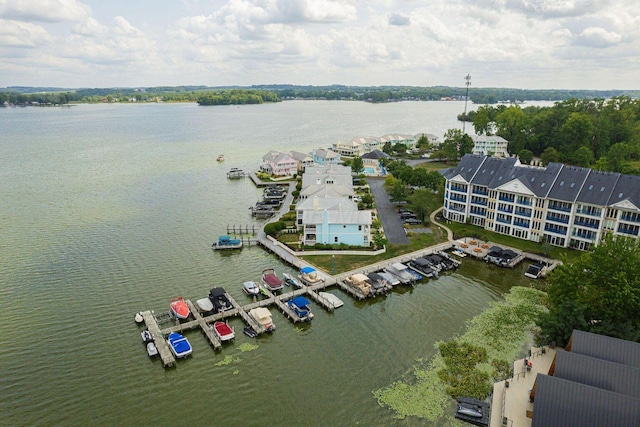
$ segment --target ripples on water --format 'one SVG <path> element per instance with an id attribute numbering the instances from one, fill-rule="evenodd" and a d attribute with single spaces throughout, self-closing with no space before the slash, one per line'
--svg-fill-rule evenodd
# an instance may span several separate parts
<path id="1" fill-rule="evenodd" d="M 340 102 L 290 102 L 277 105 L 203 108 L 190 104 L 77 106 L 70 109 L 38 108 L 0 110 L 3 201 L 0 211 L 0 298 L 5 322 L 0 341 L 0 374 L 3 379 L 0 425 L 164 425 L 170 420 L 181 419 L 181 424 L 270 425 L 366 425 L 419 424 L 419 420 L 396 421 L 389 410 L 380 408 L 370 392 L 404 377 L 418 358 L 429 359 L 435 343 L 463 331 L 465 322 L 520 279 L 521 272 L 493 274 L 483 263 L 466 262 L 461 271 L 373 301 L 358 302 L 334 288 L 346 305 L 331 314 L 314 305 L 315 319 L 312 325 L 293 325 L 273 308 L 277 331 L 253 341 L 240 333 L 244 324 L 237 318 L 229 321 L 238 332 L 236 340 L 216 353 L 197 329 L 187 334 L 194 347 L 194 356 L 168 371 L 147 357 L 132 315 L 139 310 L 167 311 L 170 299 L 178 294 L 193 300 L 204 297 L 212 286 L 223 286 L 241 303 L 249 302 L 239 285 L 246 280 L 257 280 L 263 268 L 275 267 L 279 273 L 292 270 L 255 246 L 232 254 L 210 251 L 210 244 L 231 225 L 261 224 L 249 217 L 248 208 L 261 194 L 248 180 L 227 181 L 224 174 L 231 166 L 254 170 L 262 155 L 272 148 L 306 151 L 355 136 L 427 132 L 441 134 L 456 124 L 461 103 L 408 103 L 381 105 Z M 241 353 L 239 345 L 257 342 L 259 349 Z M 227 355 L 235 359 L 229 365 L 215 366 Z M 214 161 L 219 153 L 227 156 L 223 165 Z"/>

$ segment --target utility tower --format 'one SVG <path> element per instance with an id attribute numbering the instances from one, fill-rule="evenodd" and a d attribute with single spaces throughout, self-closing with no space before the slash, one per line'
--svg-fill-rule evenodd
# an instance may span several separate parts
<path id="1" fill-rule="evenodd" d="M 471 77 L 469 73 L 465 78 L 466 82 L 465 83 L 466 87 L 465 104 L 463 122 L 463 136 L 465 133 L 466 116 L 467 108 L 467 103 L 468 99 L 469 87 L 471 84 Z"/>

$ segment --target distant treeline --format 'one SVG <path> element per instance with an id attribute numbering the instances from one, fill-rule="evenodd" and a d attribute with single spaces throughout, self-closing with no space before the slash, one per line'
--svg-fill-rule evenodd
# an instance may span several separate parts
<path id="1" fill-rule="evenodd" d="M 261 104 L 264 102 L 280 102 L 280 99 L 276 93 L 263 90 L 252 90 L 237 89 L 233 90 L 227 90 L 215 92 L 207 92 L 198 97 L 197 101 L 199 105 L 224 105 L 247 104 Z"/>
<path id="2" fill-rule="evenodd" d="M 96 88 L 74 89 L 43 87 L 17 87 L 0 88 L 0 103 L 21 104 L 33 103 L 46 104 L 63 104 L 71 102 L 95 103 L 100 102 L 197 102 L 205 101 L 207 104 L 242 103 L 239 99 L 249 102 L 256 102 L 257 98 L 248 94 L 258 95 L 265 102 L 278 102 L 273 99 L 308 99 L 349 100 L 371 102 L 394 102 L 410 100 L 429 100 L 452 99 L 464 100 L 467 92 L 465 87 L 434 86 L 430 87 L 398 86 L 378 86 L 374 87 L 335 85 L 323 86 L 264 85 L 245 87 L 169 86 L 137 88 Z M 541 100 L 560 101 L 570 99 L 606 99 L 618 96 L 640 97 L 640 91 L 610 90 L 606 91 L 549 89 L 545 90 L 531 90 L 500 88 L 473 88 L 469 88 L 469 99 L 478 104 L 494 104 L 500 102 L 514 102 L 526 100 Z M 248 95 L 238 95 L 244 90 Z"/>
<path id="3" fill-rule="evenodd" d="M 559 162 L 601 170 L 620 172 L 628 174 L 640 174 L 640 99 L 632 99 L 626 96 L 621 96 L 608 99 L 573 99 L 557 102 L 551 107 L 542 107 L 530 106 L 522 109 L 517 105 L 482 106 L 475 111 L 469 112 L 467 119 L 472 122 L 475 134 L 498 135 L 507 140 L 509 153 L 518 155 L 523 163 L 529 163 L 533 156 L 539 156 L 543 163 Z"/>

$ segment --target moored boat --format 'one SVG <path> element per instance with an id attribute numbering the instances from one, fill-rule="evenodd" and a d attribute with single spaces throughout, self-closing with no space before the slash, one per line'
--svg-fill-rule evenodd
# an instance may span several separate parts
<path id="1" fill-rule="evenodd" d="M 148 329 L 146 329 L 141 332 L 141 336 L 144 343 L 146 343 L 153 342 L 154 340 L 152 335 Z"/>
<path id="2" fill-rule="evenodd" d="M 308 266 L 300 269 L 300 273 L 298 277 L 304 284 L 311 285 L 321 282 L 322 280 L 318 275 L 316 270 L 312 267 Z"/>
<path id="3" fill-rule="evenodd" d="M 134 321 L 139 324 L 143 322 L 144 320 L 144 316 L 143 318 L 142 312 L 137 312 L 134 317 Z"/>
<path id="4" fill-rule="evenodd" d="M 210 290 L 209 297 L 213 305 L 215 313 L 225 312 L 224 311 L 234 308 L 227 296 L 225 289 L 220 287 L 215 287 Z"/>
<path id="5" fill-rule="evenodd" d="M 149 357 L 153 357 L 159 354 L 156 346 L 154 342 L 148 342 L 146 345 L 147 352 Z"/>
<path id="6" fill-rule="evenodd" d="M 249 315 L 255 319 L 262 328 L 266 331 L 272 331 L 276 329 L 275 325 L 273 324 L 271 315 L 268 309 L 264 307 L 258 307 L 249 311 Z"/>
<path id="7" fill-rule="evenodd" d="M 242 240 L 238 239 L 232 239 L 229 235 L 218 236 L 218 242 L 214 242 L 212 245 L 212 249 L 216 250 L 233 249 L 240 249 L 243 245 Z"/>
<path id="8" fill-rule="evenodd" d="M 197 300 L 196 303 L 199 308 L 203 313 L 207 314 L 213 312 L 214 308 L 213 304 L 209 298 L 204 298 Z"/>
<path id="9" fill-rule="evenodd" d="M 192 353 L 192 348 L 187 338 L 176 332 L 172 332 L 167 339 L 167 343 L 175 357 L 180 358 L 188 356 Z"/>
<path id="10" fill-rule="evenodd" d="M 186 319 L 190 316 L 190 311 L 188 306 L 182 297 L 177 297 L 172 299 L 170 304 L 171 310 L 174 315 L 177 319 Z"/>
<path id="11" fill-rule="evenodd" d="M 318 292 L 318 295 L 326 300 L 332 305 L 334 309 L 343 306 L 343 301 L 339 298 L 333 294 L 326 292 Z"/>
<path id="12" fill-rule="evenodd" d="M 221 155 L 218 155 L 217 160 L 218 162 L 222 162 L 225 161 L 225 156 L 223 154 L 219 154 Z"/>
<path id="13" fill-rule="evenodd" d="M 252 338 L 256 338 L 258 335 L 256 331 L 252 328 L 249 326 L 245 326 L 243 329 L 243 333 L 248 336 Z"/>
<path id="14" fill-rule="evenodd" d="M 531 264 L 526 271 L 524 275 L 529 278 L 534 279 L 536 279 L 546 272 L 546 265 L 541 263 L 537 263 L 535 264 Z"/>
<path id="15" fill-rule="evenodd" d="M 283 273 L 284 281 L 284 282 L 287 286 L 292 285 L 295 287 L 301 288 L 303 285 L 295 278 L 287 273 Z"/>
<path id="16" fill-rule="evenodd" d="M 284 287 L 282 281 L 276 274 L 274 268 L 271 268 L 263 270 L 261 282 L 267 289 L 272 292 L 280 290 Z"/>
<path id="17" fill-rule="evenodd" d="M 260 292 L 260 290 L 257 284 L 253 281 L 248 281 L 243 283 L 242 288 L 245 293 L 250 296 L 257 296 Z"/>
<path id="18" fill-rule="evenodd" d="M 310 301 L 302 296 L 296 296 L 287 302 L 287 304 L 302 321 L 311 321 L 314 316 L 311 311 L 310 306 Z"/>
<path id="19" fill-rule="evenodd" d="M 225 322 L 221 321 L 216 321 L 213 325 L 214 331 L 220 340 L 221 341 L 227 341 L 235 338 L 234 330 Z"/>
<path id="20" fill-rule="evenodd" d="M 353 275 L 346 278 L 345 282 L 353 288 L 361 292 L 365 296 L 374 296 L 374 292 L 367 276 L 361 273 L 357 273 Z"/>

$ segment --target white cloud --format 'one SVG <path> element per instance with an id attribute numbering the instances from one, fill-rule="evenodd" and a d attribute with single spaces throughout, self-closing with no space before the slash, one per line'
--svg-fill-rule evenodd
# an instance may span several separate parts
<path id="1" fill-rule="evenodd" d="M 8 21 L 0 19 L 0 46 L 3 48 L 35 48 L 52 42 L 52 37 L 44 28 L 36 24 L 13 21 Z"/>
<path id="2" fill-rule="evenodd" d="M 598 48 L 604 48 L 618 44 L 622 39 L 621 35 L 615 32 L 611 32 L 599 27 L 588 27 L 581 32 L 577 37 L 576 44 L 586 46 L 590 46 Z"/>
<path id="3" fill-rule="evenodd" d="M 65 21 L 80 21 L 86 19 L 91 13 L 90 8 L 77 0 L 0 0 L 0 17 L 14 20 L 31 22 L 31 21 L 51 23 Z"/>

